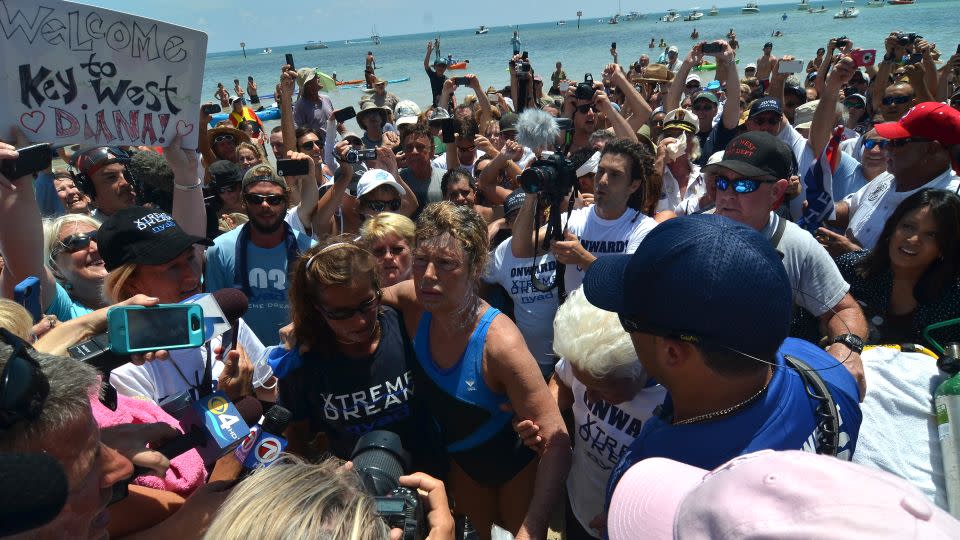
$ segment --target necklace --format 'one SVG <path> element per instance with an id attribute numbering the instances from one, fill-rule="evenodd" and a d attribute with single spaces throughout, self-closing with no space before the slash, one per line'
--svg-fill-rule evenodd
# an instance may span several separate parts
<path id="1" fill-rule="evenodd" d="M 749 405 L 763 394 L 767 388 L 772 377 L 768 380 L 760 390 L 745 400 L 727 408 L 677 421 L 673 421 L 673 425 L 685 425 L 703 421 L 726 415 L 739 410 Z"/>

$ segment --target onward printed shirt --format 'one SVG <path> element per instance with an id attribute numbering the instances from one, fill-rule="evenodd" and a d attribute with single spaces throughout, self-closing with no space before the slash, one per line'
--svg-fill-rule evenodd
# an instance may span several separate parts
<path id="1" fill-rule="evenodd" d="M 850 460 L 854 452 L 862 418 L 857 384 L 850 373 L 824 350 L 804 340 L 787 337 L 777 353 L 773 375 L 766 390 L 758 400 L 737 413 L 691 424 L 673 425 L 670 420 L 672 405 L 669 394 L 663 405 L 664 415 L 651 417 L 643 427 L 640 435 L 624 454 L 610 477 L 606 492 L 607 509 L 617 482 L 633 464 L 650 457 L 663 457 L 708 470 L 713 469 L 737 456 L 765 449 L 816 451 L 816 440 L 819 433 L 815 412 L 818 402 L 810 398 L 799 374 L 785 365 L 784 353 L 799 359 L 817 371 L 829 389 L 839 411 L 840 433 L 837 458 Z"/>
<path id="2" fill-rule="evenodd" d="M 631 401 L 616 404 L 588 399 L 586 386 L 575 377 L 568 362 L 562 359 L 556 365 L 556 373 L 559 380 L 571 390 L 574 398 L 572 409 L 574 417 L 574 430 L 570 435 L 575 439 L 573 461 L 567 481 L 567 492 L 573 512 L 584 530 L 591 532 L 590 521 L 603 510 L 603 494 L 609 475 L 627 449 L 640 433 L 642 426 L 651 416 L 654 409 L 662 402 L 666 395 L 666 389 L 656 384 L 642 389 Z"/>
<path id="3" fill-rule="evenodd" d="M 249 307 L 244 319 L 264 345 L 271 346 L 279 343 L 279 330 L 289 322 L 288 275 L 286 245 L 282 242 L 273 248 L 263 249 L 248 241 L 247 250 L 247 279 L 250 290 Z M 213 246 L 208 249 L 205 274 L 206 291 L 214 291 L 223 288 L 233 287 L 236 264 L 236 244 L 242 227 L 238 227 L 216 238 Z M 293 233 L 301 253 L 307 251 L 314 242 L 307 236 L 294 229 Z"/>
<path id="4" fill-rule="evenodd" d="M 553 338 L 553 319 L 558 308 L 558 298 L 555 290 L 543 292 L 534 287 L 531 277 L 531 272 L 535 272 L 539 281 L 546 285 L 552 285 L 556 278 L 556 262 L 551 254 L 538 259 L 513 257 L 511 237 L 495 248 L 483 278 L 485 282 L 500 284 L 507 292 L 514 303 L 514 314 L 517 326 L 523 336 L 528 348 L 540 366 L 552 368 L 555 363 L 552 346 Z"/>
<path id="5" fill-rule="evenodd" d="M 581 243 L 586 250 L 598 258 L 610 254 L 633 254 L 642 240 L 657 224 L 654 219 L 628 207 L 618 219 L 608 220 L 598 217 L 594 205 L 572 211 L 568 221 L 568 230 L 580 239 Z M 586 270 L 576 265 L 567 265 L 565 272 L 565 288 L 568 293 L 580 286 Z"/>

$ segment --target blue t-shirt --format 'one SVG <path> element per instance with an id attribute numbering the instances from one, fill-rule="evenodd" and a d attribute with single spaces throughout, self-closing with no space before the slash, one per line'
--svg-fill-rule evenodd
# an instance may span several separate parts
<path id="1" fill-rule="evenodd" d="M 712 470 L 735 457 L 764 449 L 816 451 L 814 433 L 817 422 L 814 413 L 818 402 L 808 397 L 802 380 L 796 371 L 786 366 L 783 353 L 805 362 L 822 377 L 839 409 L 841 431 L 837 457 L 849 461 L 854 451 L 862 417 L 859 404 L 859 391 L 855 380 L 845 367 L 822 349 L 804 340 L 787 337 L 776 355 L 776 369 L 767 389 L 758 401 L 738 413 L 711 421 L 682 425 L 672 425 L 669 417 L 652 416 L 642 428 L 640 434 L 618 462 L 607 484 L 606 503 L 607 509 L 617 482 L 632 465 L 646 458 L 663 457 L 708 470 Z M 669 393 L 663 407 L 666 412 L 672 409 Z"/>
<path id="2" fill-rule="evenodd" d="M 248 241 L 247 250 L 247 278 L 250 291 L 248 311 L 243 316 L 244 320 L 264 345 L 270 346 L 279 344 L 279 330 L 289 322 L 287 251 L 285 243 L 269 249 L 260 248 Z M 213 246 L 208 249 L 205 274 L 206 290 L 211 291 L 235 286 L 236 245 L 242 227 L 238 227 L 216 238 Z M 313 243 L 310 237 L 294 230 L 294 235 L 300 252 L 306 252 Z"/>
<path id="3" fill-rule="evenodd" d="M 74 301 L 63 287 L 57 282 L 55 295 L 51 303 L 46 310 L 46 314 L 51 315 L 55 315 L 61 322 L 65 322 L 77 317 L 90 313 L 94 310 Z"/>

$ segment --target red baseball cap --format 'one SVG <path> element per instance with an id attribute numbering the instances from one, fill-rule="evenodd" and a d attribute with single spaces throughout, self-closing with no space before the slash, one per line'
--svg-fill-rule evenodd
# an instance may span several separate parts
<path id="1" fill-rule="evenodd" d="M 951 145 L 960 144 L 960 112 L 946 104 L 937 102 L 923 102 L 910 109 L 898 122 L 890 122 L 878 124 L 874 126 L 879 135 L 888 139 L 898 139 L 912 137 L 921 137 L 935 140 L 945 145 Z"/>

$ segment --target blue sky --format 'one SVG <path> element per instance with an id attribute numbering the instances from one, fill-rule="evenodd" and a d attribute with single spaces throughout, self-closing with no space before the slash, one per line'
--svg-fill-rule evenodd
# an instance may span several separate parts
<path id="1" fill-rule="evenodd" d="M 477 27 L 481 24 L 495 26 L 541 22 L 563 19 L 575 20 L 577 10 L 582 10 L 586 18 L 607 16 L 617 11 L 616 0 L 483 0 L 478 1 L 370 0 L 233 0 L 223 1 L 201 0 L 90 0 L 82 3 L 135 14 L 202 30 L 209 34 L 209 52 L 239 49 L 239 42 L 244 41 L 252 48 L 303 43 L 309 40 L 334 41 L 369 36 L 374 24 L 381 35 L 399 35 Z M 642 12 L 663 13 L 664 3 L 654 0 L 621 0 L 623 13 L 633 10 Z M 679 10 L 695 6 L 707 8 L 715 3 L 720 7 L 742 5 L 742 0 L 690 0 L 673 5 Z M 476 8 L 482 6 L 483 15 Z"/>

